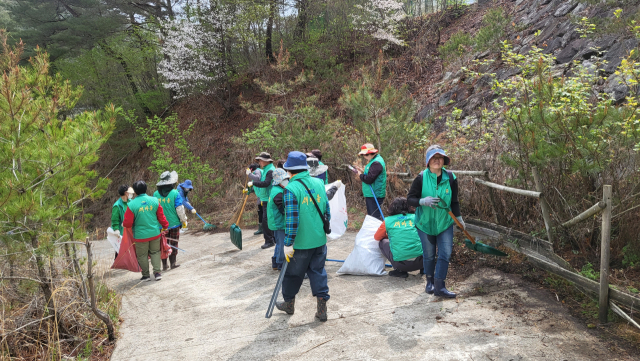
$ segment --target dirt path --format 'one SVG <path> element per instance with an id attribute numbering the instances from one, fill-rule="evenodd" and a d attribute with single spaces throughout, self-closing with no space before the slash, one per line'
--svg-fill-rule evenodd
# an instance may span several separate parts
<path id="1" fill-rule="evenodd" d="M 265 319 L 265 313 L 278 274 L 269 267 L 273 248 L 261 251 L 262 238 L 245 238 L 244 251 L 239 251 L 229 242 L 227 234 L 194 236 L 183 235 L 179 246 L 189 252 L 179 254 L 180 268 L 164 273 L 162 281 L 138 283 L 139 275 L 119 270 L 108 273 L 109 282 L 123 295 L 122 323 L 118 343 L 111 360 L 295 360 L 387 360 L 400 357 L 440 360 L 631 360 L 612 355 L 601 341 L 588 333 L 586 327 L 573 318 L 551 294 L 517 277 L 492 269 L 483 269 L 464 281 L 450 286 L 463 295 L 457 300 L 443 300 L 424 293 L 424 279 L 415 274 L 406 279 L 335 275 L 341 264 L 327 262 L 331 299 L 328 303 L 329 322 L 321 323 L 314 320 L 315 303 L 306 280 L 297 298 L 295 315 L 288 316 L 276 310 L 271 319 Z M 328 244 L 330 258 L 345 259 L 352 248 L 355 234 L 348 234 Z M 96 242 L 96 250 L 106 262 L 113 255 L 106 242 Z"/>

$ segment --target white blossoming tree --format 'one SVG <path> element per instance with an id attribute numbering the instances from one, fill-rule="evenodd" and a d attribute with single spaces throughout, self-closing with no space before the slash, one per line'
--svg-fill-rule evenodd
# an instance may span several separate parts
<path id="1" fill-rule="evenodd" d="M 405 45 L 405 41 L 399 37 L 398 24 L 406 15 L 403 2 L 395 0 L 366 0 L 362 5 L 355 5 L 358 11 L 352 15 L 354 25 L 357 30 L 364 32 L 377 39 L 386 41 L 387 45 L 392 44 L 403 46 Z"/>
<path id="2" fill-rule="evenodd" d="M 220 84 L 224 76 L 223 36 L 224 32 L 220 30 L 224 25 L 219 12 L 211 11 L 201 11 L 197 8 L 193 16 L 182 17 L 167 21 L 163 25 L 165 32 L 163 44 L 164 60 L 159 64 L 158 71 L 165 79 L 164 86 L 175 92 L 176 97 L 183 97 L 196 92 L 215 91 L 216 84 Z"/>

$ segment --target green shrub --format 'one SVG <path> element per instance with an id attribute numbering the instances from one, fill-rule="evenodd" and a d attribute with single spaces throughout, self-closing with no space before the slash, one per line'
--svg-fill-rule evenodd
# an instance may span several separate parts
<path id="1" fill-rule="evenodd" d="M 450 62 L 456 58 L 460 57 L 467 52 L 474 42 L 469 34 L 463 31 L 459 31 L 451 36 L 447 42 L 443 45 L 439 47 L 439 52 L 444 62 Z"/>
<path id="2" fill-rule="evenodd" d="M 509 19 L 504 12 L 502 8 L 496 8 L 489 11 L 483 18 L 483 26 L 475 36 L 476 50 L 480 51 L 489 50 L 493 50 L 495 51 L 500 50 L 500 40 L 506 35 L 505 28 L 509 23 Z"/>
<path id="3" fill-rule="evenodd" d="M 640 265 L 640 251 L 634 250 L 631 248 L 629 244 L 628 244 L 622 248 L 623 258 L 622 264 L 626 267 L 633 267 L 637 265 Z"/>
<path id="4" fill-rule="evenodd" d="M 580 273 L 584 276 L 595 281 L 599 281 L 600 277 L 600 272 L 598 272 L 593 269 L 593 265 L 590 263 L 586 263 L 582 268 Z"/>

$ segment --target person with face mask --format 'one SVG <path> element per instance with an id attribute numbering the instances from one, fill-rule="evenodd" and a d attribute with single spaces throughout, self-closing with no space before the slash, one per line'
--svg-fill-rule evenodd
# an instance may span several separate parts
<path id="1" fill-rule="evenodd" d="M 272 258 L 272 269 L 277 270 L 281 270 L 284 260 L 285 217 L 284 196 L 284 190 L 289 182 L 289 175 L 284 169 L 280 168 L 273 171 L 272 187 L 267 207 L 268 207 L 268 226 L 274 233 L 274 237 L 276 241 L 276 245 L 274 251 L 274 255 Z"/>
<path id="2" fill-rule="evenodd" d="M 269 153 L 265 152 L 261 152 L 255 159 L 259 164 L 261 171 L 261 179 L 258 181 L 249 181 L 247 185 L 249 187 L 253 187 L 253 190 L 260 200 L 263 208 L 263 219 L 262 223 L 263 227 L 263 234 L 265 243 L 260 247 L 264 249 L 275 246 L 276 242 L 272 230 L 269 229 L 268 224 L 268 209 L 267 207 L 270 193 L 272 188 L 273 172 L 276 169 Z"/>
<path id="3" fill-rule="evenodd" d="M 183 202 L 183 204 L 186 210 L 192 214 L 196 214 L 197 212 L 193 206 L 191 204 L 188 198 L 188 193 L 193 190 L 192 180 L 188 179 L 183 182 L 183 183 L 179 184 L 178 189 L 178 191 Z"/>
<path id="4" fill-rule="evenodd" d="M 123 232 L 123 228 L 122 223 L 124 222 L 124 218 L 127 207 L 127 204 L 131 197 L 128 193 L 130 187 L 127 185 L 121 185 L 118 189 L 119 199 L 112 205 L 111 227 L 119 237 L 122 237 Z M 115 257 L 117 258 L 119 252 L 115 252 Z"/>

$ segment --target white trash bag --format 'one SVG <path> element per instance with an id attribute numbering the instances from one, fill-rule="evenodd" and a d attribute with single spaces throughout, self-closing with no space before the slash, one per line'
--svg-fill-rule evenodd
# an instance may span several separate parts
<path id="1" fill-rule="evenodd" d="M 122 240 L 122 236 L 118 236 L 118 235 L 110 226 L 107 230 L 107 239 L 114 249 L 115 251 L 119 253 L 120 245 Z"/>
<path id="2" fill-rule="evenodd" d="M 331 229 L 331 233 L 327 235 L 328 238 L 333 240 L 339 238 L 345 233 L 347 229 L 348 217 L 345 192 L 345 187 L 343 186 L 338 189 L 333 198 L 329 202 L 331 217 L 330 223 Z M 327 190 L 332 186 L 329 184 L 324 186 Z"/>
<path id="3" fill-rule="evenodd" d="M 343 265 L 337 272 L 337 274 L 366 275 L 374 275 L 379 276 L 386 275 L 385 266 L 386 259 L 379 248 L 379 242 L 374 239 L 374 234 L 383 222 L 371 216 L 367 215 L 360 230 L 356 236 L 354 249 L 345 261 Z"/>

